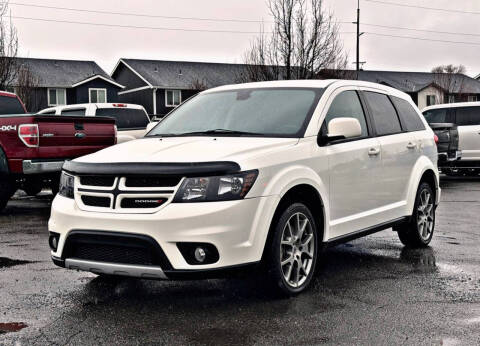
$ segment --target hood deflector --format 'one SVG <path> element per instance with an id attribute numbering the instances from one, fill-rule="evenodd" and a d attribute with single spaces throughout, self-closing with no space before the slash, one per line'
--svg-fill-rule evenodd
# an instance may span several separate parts
<path id="1" fill-rule="evenodd" d="M 121 163 L 92 163 L 71 161 L 67 161 L 63 166 L 63 170 L 74 175 L 114 175 L 133 176 L 138 175 L 143 176 L 148 175 L 165 176 L 178 175 L 187 176 L 216 175 L 227 174 L 239 172 L 241 169 L 237 163 L 228 161 L 206 162 L 168 163 L 153 163 L 143 162 Z"/>

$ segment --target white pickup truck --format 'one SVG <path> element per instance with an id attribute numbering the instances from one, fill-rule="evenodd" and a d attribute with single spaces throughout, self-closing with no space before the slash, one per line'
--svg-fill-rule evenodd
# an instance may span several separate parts
<path id="1" fill-rule="evenodd" d="M 445 104 L 432 106 L 428 107 L 423 110 L 423 114 L 429 124 L 434 130 L 443 124 L 450 128 L 450 147 L 455 147 L 452 153 L 447 153 L 448 160 L 439 160 L 439 166 L 444 174 L 451 175 L 469 175 L 477 176 L 480 172 L 480 102 L 469 102 L 467 103 Z M 442 154 L 440 148 L 438 154 Z"/>
<path id="2" fill-rule="evenodd" d="M 91 103 L 87 104 L 81 104 L 58 106 L 42 110 L 37 114 L 52 115 L 89 116 L 102 116 L 111 117 L 116 120 L 117 131 L 117 143 L 120 143 L 143 137 L 147 130 L 150 119 L 146 111 L 143 106 L 133 104 L 117 103 Z"/>

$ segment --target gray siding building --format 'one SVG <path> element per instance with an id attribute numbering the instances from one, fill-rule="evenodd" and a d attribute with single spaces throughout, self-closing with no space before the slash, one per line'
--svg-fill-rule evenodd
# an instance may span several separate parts
<path id="1" fill-rule="evenodd" d="M 70 104 L 96 102 L 118 102 L 118 92 L 125 87 L 115 81 L 93 61 L 60 60 L 50 59 L 16 58 L 19 70 L 23 68 L 29 71 L 35 80 L 35 86 L 29 93 L 27 103 L 29 112 L 36 112 L 42 109 L 53 106 Z M 13 83 L 13 92 L 18 86 L 19 82 L 16 79 Z"/>
<path id="2" fill-rule="evenodd" d="M 209 63 L 154 60 L 120 59 L 110 76 L 120 84 L 124 85 L 125 89 L 119 92 L 119 102 L 142 104 L 150 115 L 163 116 L 184 101 L 202 90 L 214 87 L 238 82 L 245 71 L 245 65 L 236 64 Z"/>

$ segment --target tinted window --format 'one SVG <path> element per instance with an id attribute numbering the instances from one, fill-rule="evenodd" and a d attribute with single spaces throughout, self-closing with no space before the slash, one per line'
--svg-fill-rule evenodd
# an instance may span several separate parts
<path id="1" fill-rule="evenodd" d="M 362 137 L 368 136 L 368 131 L 366 123 L 365 115 L 360 101 L 358 95 L 355 91 L 346 91 L 336 96 L 331 105 L 326 116 L 324 124 L 325 124 L 324 131 L 328 128 L 328 124 L 332 119 L 342 117 L 352 117 L 358 119 L 360 123 L 362 130 Z"/>
<path id="2" fill-rule="evenodd" d="M 425 118 L 429 124 L 434 123 L 445 123 L 449 122 L 447 117 L 448 111 L 448 109 L 444 108 L 442 109 L 434 109 L 423 112 L 423 114 Z"/>
<path id="3" fill-rule="evenodd" d="M 365 95 L 372 113 L 374 123 L 378 135 L 386 135 L 398 133 L 402 131 L 400 123 L 395 109 L 389 98 L 383 94 L 371 92 L 364 92 Z"/>
<path id="4" fill-rule="evenodd" d="M 100 108 L 96 110 L 96 116 L 104 116 L 114 118 L 116 122 L 116 125 L 119 130 L 126 129 L 135 129 L 139 128 L 144 129 L 150 121 L 146 114 L 142 109 L 122 108 Z"/>
<path id="5" fill-rule="evenodd" d="M 75 116 L 73 115 L 80 116 L 84 116 L 86 111 L 86 109 L 85 108 L 82 108 L 78 109 L 66 109 L 61 111 L 61 115 L 68 115 Z"/>
<path id="6" fill-rule="evenodd" d="M 56 111 L 50 111 L 46 112 L 43 112 L 42 115 L 55 115 L 56 113 Z"/>
<path id="7" fill-rule="evenodd" d="M 405 127 L 408 131 L 416 131 L 425 130 L 425 126 L 416 110 L 414 109 L 408 101 L 396 97 L 392 97 L 392 100 Z"/>
<path id="8" fill-rule="evenodd" d="M 244 89 L 207 93 L 196 96 L 177 108 L 154 128 L 149 134 L 166 136 L 187 135 L 193 132 L 197 135 L 210 131 L 218 130 L 244 132 L 259 136 L 284 137 L 298 137 L 303 136 L 304 126 L 310 118 L 323 90 L 318 89 L 286 88 L 259 88 L 257 89 Z M 231 136 L 239 136 L 232 132 Z"/>
<path id="9" fill-rule="evenodd" d="M 480 107 L 467 107 L 463 108 L 457 108 L 456 111 L 456 123 L 458 126 L 473 125 L 480 125 Z"/>
<path id="10" fill-rule="evenodd" d="M 2 96 L 0 96 L 0 114 L 22 114 L 26 113 L 20 102 L 16 97 Z"/>

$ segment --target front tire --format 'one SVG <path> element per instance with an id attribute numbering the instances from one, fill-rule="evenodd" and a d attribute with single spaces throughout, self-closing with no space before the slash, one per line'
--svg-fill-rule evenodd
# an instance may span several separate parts
<path id="1" fill-rule="evenodd" d="M 312 280 L 315 270 L 318 255 L 318 233 L 315 221 L 308 207 L 301 203 L 293 203 L 285 209 L 272 227 L 273 234 L 271 246 L 267 256 L 268 272 L 274 289 L 283 295 L 290 296 L 298 294 L 306 289 Z"/>
<path id="2" fill-rule="evenodd" d="M 435 224 L 435 204 L 433 191 L 431 186 L 428 183 L 422 182 L 418 189 L 414 206 L 414 210 L 409 222 L 395 227 L 394 230 L 398 232 L 399 239 L 405 246 L 413 248 L 420 248 L 427 247 L 433 236 Z"/>

